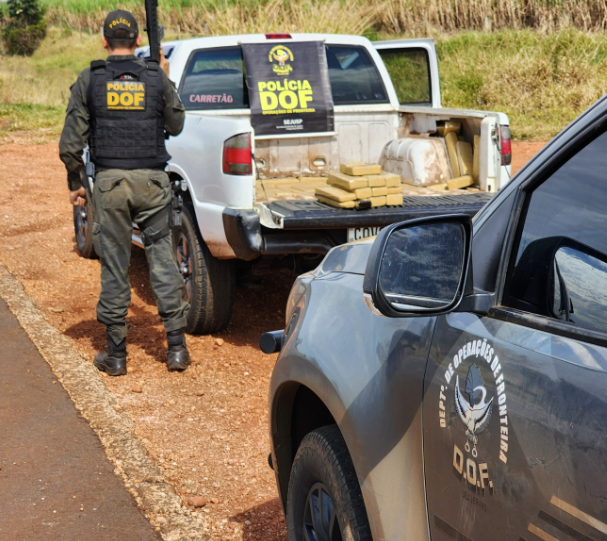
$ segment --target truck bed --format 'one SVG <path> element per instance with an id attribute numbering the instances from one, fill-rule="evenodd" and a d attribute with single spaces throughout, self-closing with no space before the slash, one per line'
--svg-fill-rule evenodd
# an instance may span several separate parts
<path id="1" fill-rule="evenodd" d="M 303 177 L 297 178 L 289 177 L 291 178 L 256 180 L 256 202 L 266 202 L 299 200 L 316 201 L 315 190 L 318 186 L 327 186 L 327 179 L 320 177 Z M 465 190 L 443 191 L 403 183 L 401 186 L 403 196 L 419 196 L 432 197 L 443 196 L 447 194 L 466 194 L 477 193 L 481 190 L 472 187 Z"/>
<path id="2" fill-rule="evenodd" d="M 488 193 L 452 193 L 437 196 L 435 191 L 432 196 L 422 195 L 404 196 L 403 205 L 398 207 L 383 207 L 365 210 L 338 209 L 314 200 L 294 200 L 274 201 L 261 203 L 269 213 L 275 227 L 287 230 L 308 229 L 336 229 L 352 227 L 385 226 L 399 221 L 439 214 L 462 213 L 474 215 L 489 201 L 494 194 Z"/>

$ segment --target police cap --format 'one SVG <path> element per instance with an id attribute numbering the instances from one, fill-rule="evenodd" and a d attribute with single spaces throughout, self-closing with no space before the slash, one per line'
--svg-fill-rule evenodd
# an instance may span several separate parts
<path id="1" fill-rule="evenodd" d="M 103 33 L 106 38 L 123 39 L 131 39 L 137 37 L 138 33 L 138 24 L 133 14 L 125 10 L 115 10 L 108 14 L 105 20 L 103 28 Z"/>

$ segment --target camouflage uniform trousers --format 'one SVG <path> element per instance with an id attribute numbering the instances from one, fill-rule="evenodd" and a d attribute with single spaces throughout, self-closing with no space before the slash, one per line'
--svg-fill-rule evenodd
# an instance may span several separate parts
<path id="1" fill-rule="evenodd" d="M 93 236 L 95 249 L 101 260 L 101 292 L 97 308 L 97 320 L 106 325 L 109 336 L 118 345 L 127 335 L 126 318 L 131 299 L 131 289 L 128 274 L 131 252 L 132 223 L 141 223 L 165 209 L 171 202 L 172 196 L 169 178 L 165 172 L 156 170 L 126 170 L 110 169 L 98 172 L 94 187 L 95 221 L 93 225 Z M 189 305 L 186 300 L 185 285 L 176 261 L 172 246 L 172 235 L 168 234 L 150 244 L 146 243 L 145 251 L 150 273 L 150 283 L 156 298 L 159 313 L 167 332 L 184 328 L 186 324 L 186 316 Z M 148 226 L 142 232 L 148 235 L 161 230 L 166 221 L 160 224 Z"/>

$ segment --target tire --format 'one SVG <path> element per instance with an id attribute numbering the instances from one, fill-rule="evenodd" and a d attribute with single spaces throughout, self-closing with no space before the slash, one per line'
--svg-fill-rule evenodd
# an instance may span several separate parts
<path id="1" fill-rule="evenodd" d="M 191 204 L 185 204 L 182 213 L 182 225 L 173 227 L 173 243 L 178 265 L 186 283 L 186 289 L 190 308 L 187 315 L 186 332 L 192 334 L 210 334 L 224 330 L 230 322 L 234 303 L 236 283 L 235 260 L 220 260 L 212 256 L 202 238 L 198 229 L 194 210 Z"/>
<path id="2" fill-rule="evenodd" d="M 339 429 L 334 424 L 313 431 L 305 436 L 297 452 L 293 465 L 289 482 L 287 500 L 287 523 L 288 541 L 372 541 L 367 514 L 358 480 L 347 448 Z"/>
<path id="3" fill-rule="evenodd" d="M 81 257 L 89 259 L 99 259 L 95 251 L 93 243 L 93 230 L 92 226 L 94 219 L 94 211 L 91 203 L 87 200 L 84 207 L 73 206 L 73 217 L 76 241 L 77 247 Z"/>

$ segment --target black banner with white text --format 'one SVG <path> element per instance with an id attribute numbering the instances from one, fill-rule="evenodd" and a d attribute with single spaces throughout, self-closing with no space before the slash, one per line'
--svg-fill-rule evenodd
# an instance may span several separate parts
<path id="1" fill-rule="evenodd" d="M 251 110 L 251 121 L 257 135 L 281 135 L 293 133 L 330 132 L 334 131 L 334 113 L 324 43 L 319 41 L 307 41 L 303 42 L 270 42 L 246 44 L 242 45 Z"/>

